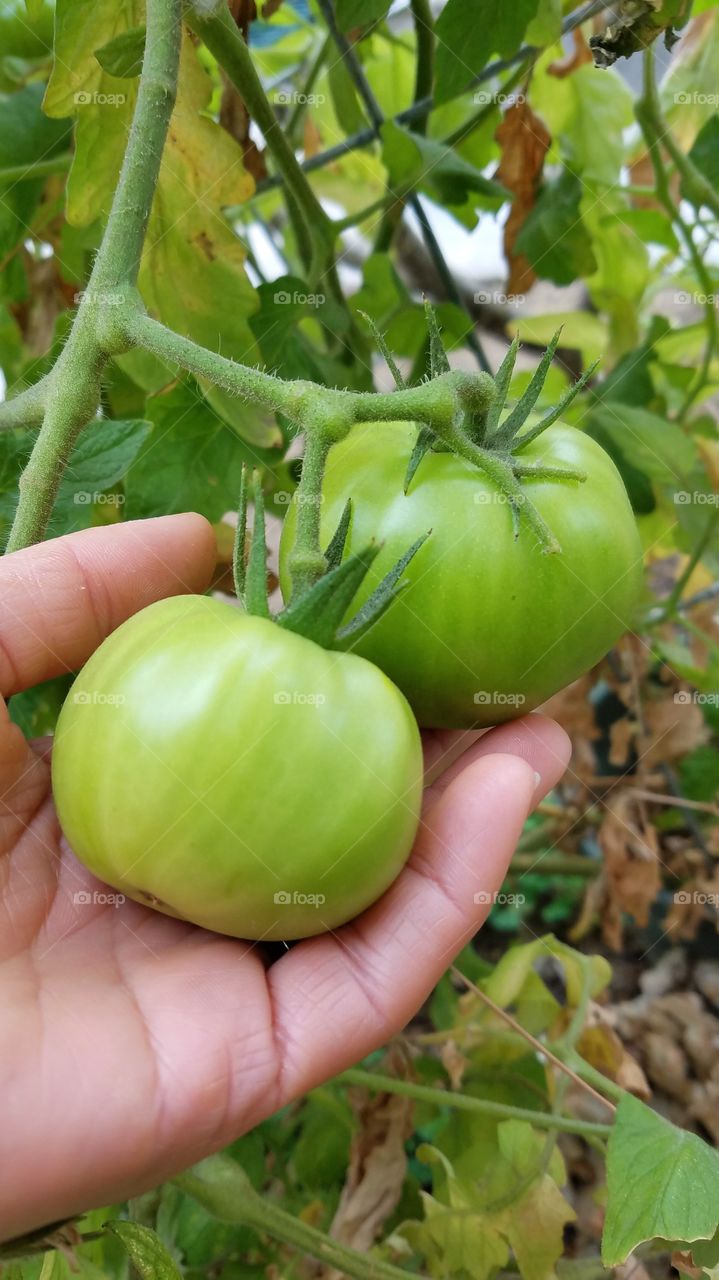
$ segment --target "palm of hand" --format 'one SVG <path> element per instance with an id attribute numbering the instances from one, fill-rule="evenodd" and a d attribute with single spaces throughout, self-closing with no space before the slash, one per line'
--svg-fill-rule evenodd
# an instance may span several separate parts
<path id="1" fill-rule="evenodd" d="M 0 1238 L 147 1189 L 228 1142 L 283 1104 L 362 1057 L 404 1025 L 486 913 L 473 893 L 498 889 L 528 807 L 553 784 L 566 762 L 565 740 L 558 728 L 536 717 L 485 736 L 426 793 L 425 816 L 409 867 L 380 902 L 343 930 L 301 943 L 270 967 L 261 948 L 218 936 L 129 902 L 103 901 L 102 887 L 65 847 L 53 808 L 46 748 L 28 746 L 2 705 L 0 728 L 0 1031 L 5 1047 L 0 1075 L 0 1146 L 13 1161 L 13 1185 L 0 1210 Z M 0 634 L 1 685 L 7 694 L 79 664 L 123 617 L 164 594 L 205 587 L 213 557 L 209 529 L 200 518 L 189 516 L 95 530 L 19 554 L 2 563 L 9 620 Z M 426 750 L 435 773 L 456 746 L 457 734 L 429 735 Z M 104 580 L 113 582 L 112 601 L 103 592 Z"/>

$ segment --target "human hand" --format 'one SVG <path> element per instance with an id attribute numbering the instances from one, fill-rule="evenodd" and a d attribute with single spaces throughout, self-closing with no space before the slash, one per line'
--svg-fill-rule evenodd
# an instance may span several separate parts
<path id="1" fill-rule="evenodd" d="M 554 723 L 534 714 L 478 737 L 442 732 L 424 735 L 430 776 L 418 839 L 408 866 L 381 900 L 343 929 L 301 942 L 271 965 L 261 946 L 224 938 L 127 901 L 120 906 L 75 901 L 78 894 L 103 888 L 75 859 L 61 836 L 51 797 L 47 742 L 28 745 L 0 702 L 0 1160 L 8 1175 L 0 1208 L 0 1239 L 140 1193 L 228 1143 L 284 1104 L 362 1058 L 404 1026 L 490 910 L 473 898 L 498 891 L 527 813 L 559 779 L 570 755 L 567 737 Z M 166 595 L 206 589 L 214 563 L 213 531 L 200 516 L 183 515 L 89 530 L 19 552 L 0 561 L 0 691 L 7 697 L 62 672 L 79 668 L 106 635 L 132 613 Z"/>

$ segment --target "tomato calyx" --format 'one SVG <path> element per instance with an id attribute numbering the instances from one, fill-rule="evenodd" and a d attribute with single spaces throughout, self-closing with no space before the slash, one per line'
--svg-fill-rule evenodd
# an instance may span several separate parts
<path id="1" fill-rule="evenodd" d="M 510 411 L 505 414 L 508 394 L 519 345 L 516 337 L 495 376 L 495 396 L 487 411 L 464 414 L 447 429 L 438 424 L 420 423 L 416 441 L 405 473 L 404 490 L 406 494 L 427 451 L 439 452 L 451 450 L 476 466 L 499 488 L 511 509 L 514 537 L 519 537 L 522 518 L 536 535 L 545 554 L 561 551 L 558 541 L 528 496 L 522 482 L 529 480 L 585 481 L 586 474 L 574 468 L 524 462 L 519 455 L 528 445 L 559 419 L 585 385 L 596 369 L 597 361 L 572 385 L 556 405 L 536 423 L 526 427 L 546 380 L 561 334 L 561 329 L 555 333 L 523 394 Z M 429 339 L 430 377 L 437 377 L 450 369 L 434 310 L 429 303 L 425 302 Z M 375 329 L 374 333 L 398 387 L 406 385 L 381 336 Z"/>
<path id="2" fill-rule="evenodd" d="M 245 555 L 249 487 L 247 469 L 243 468 L 233 560 L 233 574 L 237 596 L 248 613 L 273 620 L 277 625 L 313 641 L 326 649 L 351 647 L 378 620 L 407 584 L 401 581 L 402 575 L 413 557 L 429 536 L 430 530 L 414 542 L 396 562 L 355 615 L 343 625 L 343 620 L 370 567 L 381 549 L 381 544 L 374 542 L 342 561 L 351 520 L 351 501 L 347 502 L 337 527 L 324 553 L 322 574 L 309 587 L 293 597 L 283 610 L 273 617 L 270 612 L 267 591 L 266 546 L 263 491 L 258 474 L 254 472 L 251 485 L 254 511 L 253 531 L 247 561 Z"/>

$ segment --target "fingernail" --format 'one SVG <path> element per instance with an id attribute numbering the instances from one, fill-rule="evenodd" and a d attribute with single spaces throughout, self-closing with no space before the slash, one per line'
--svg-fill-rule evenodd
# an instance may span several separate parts
<path id="1" fill-rule="evenodd" d="M 541 776 L 539 772 L 535 770 L 534 773 L 534 777 L 535 787 L 537 787 L 541 784 L 542 780 Z"/>

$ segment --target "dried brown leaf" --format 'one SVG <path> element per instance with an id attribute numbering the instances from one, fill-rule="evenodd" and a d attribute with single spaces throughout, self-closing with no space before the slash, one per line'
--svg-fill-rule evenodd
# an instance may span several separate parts
<path id="1" fill-rule="evenodd" d="M 532 110 L 527 99 L 523 97 L 506 111 L 495 135 L 503 154 L 495 177 L 515 196 L 504 229 L 504 252 L 509 266 L 508 293 L 523 294 L 530 288 L 537 277 L 526 256 L 514 252 L 515 242 L 527 216 L 534 206 L 541 181 L 545 158 L 551 144 L 551 135 L 542 121 Z"/>
<path id="2" fill-rule="evenodd" d="M 662 884 L 658 859 L 658 840 L 656 830 L 645 821 L 641 804 L 628 788 L 621 788 L 610 794 L 606 804 L 606 814 L 598 832 L 598 840 L 604 855 L 606 880 L 610 905 L 615 908 L 615 913 L 608 912 L 605 924 L 605 938 L 608 924 L 611 937 L 616 941 L 616 911 L 629 913 L 640 926 L 648 923 L 650 908 Z"/>
<path id="3" fill-rule="evenodd" d="M 547 69 L 548 74 L 556 78 L 562 79 L 576 71 L 580 66 L 593 62 L 592 54 L 581 27 L 576 27 L 573 33 L 574 50 L 549 65 Z"/>
<path id="4" fill-rule="evenodd" d="M 334 1238 L 361 1251 L 369 1249 L 399 1201 L 402 1191 L 407 1165 L 405 1144 L 412 1131 L 413 1104 L 411 1099 L 396 1094 L 369 1094 L 364 1090 L 352 1090 L 350 1096 L 358 1119 L 358 1128 L 352 1140 L 348 1172 L 330 1232 Z M 335 1280 L 337 1273 L 333 1271 L 327 1274 L 327 1280 Z"/>

